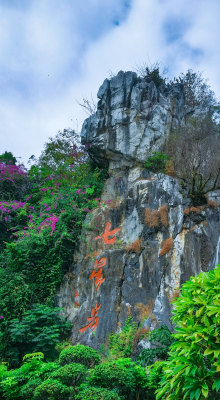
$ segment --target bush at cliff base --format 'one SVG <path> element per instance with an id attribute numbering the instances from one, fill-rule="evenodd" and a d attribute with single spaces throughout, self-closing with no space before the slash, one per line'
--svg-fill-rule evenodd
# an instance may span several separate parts
<path id="1" fill-rule="evenodd" d="M 57 380 L 56 380 L 49 378 L 36 388 L 35 390 L 33 399 L 36 400 L 66 400 L 70 395 L 72 391 L 72 388 L 68 388 L 68 387 Z"/>
<path id="2" fill-rule="evenodd" d="M 120 400 L 121 398 L 116 392 L 109 390 L 101 388 L 93 387 L 88 387 L 90 388 L 86 388 L 79 392 L 79 394 L 75 396 L 75 399 L 78 400 Z"/>
<path id="3" fill-rule="evenodd" d="M 70 346 L 61 351 L 59 358 L 59 362 L 61 366 L 62 365 L 72 363 L 80 363 L 84 365 L 89 368 L 93 368 L 94 366 L 95 365 L 100 363 L 101 359 L 99 355 L 96 350 L 93 349 L 88 346 L 80 345 L 79 344 L 74 346 Z"/>
<path id="4" fill-rule="evenodd" d="M 27 354 L 24 358 L 22 365 L 17 369 L 11 369 L 7 370 L 7 366 L 4 364 L 0 364 L 0 398 L 8 400 L 23 399 L 29 399 L 33 398 L 34 390 L 44 381 L 56 370 L 61 367 L 55 362 L 43 362 L 44 355 L 40 351 L 39 353 Z"/>
<path id="5" fill-rule="evenodd" d="M 121 396 L 127 400 L 132 400 L 138 398 L 144 400 L 147 388 L 147 381 L 146 370 L 142 367 L 134 362 L 132 362 L 130 358 L 120 358 L 116 360 L 108 362 L 104 362 L 101 364 L 96 366 L 91 372 L 89 380 L 89 384 L 93 387 L 93 386 L 105 388 L 110 390 L 114 389 L 118 392 L 119 396 Z"/>
<path id="6" fill-rule="evenodd" d="M 54 379 L 58 379 L 62 383 L 68 386 L 72 386 L 75 387 L 81 384 L 86 377 L 87 372 L 87 368 L 83 365 L 79 363 L 73 363 L 65 365 L 57 370 L 50 376 Z"/>
<path id="7" fill-rule="evenodd" d="M 206 399 L 215 400 L 220 399 L 220 324 L 220 268 L 219 267 L 206 273 L 201 273 L 196 277 L 192 277 L 182 286 L 181 295 L 175 302 L 174 316 L 173 320 L 176 325 L 174 337 L 177 341 L 172 345 L 169 357 L 163 368 L 163 374 L 159 389 L 157 391 L 156 399 L 177 400 L 201 400 Z"/>

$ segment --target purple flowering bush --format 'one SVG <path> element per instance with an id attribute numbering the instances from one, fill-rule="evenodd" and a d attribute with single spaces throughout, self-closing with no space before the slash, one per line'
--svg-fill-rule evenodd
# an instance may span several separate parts
<path id="1" fill-rule="evenodd" d="M 7 163 L 0 160 L 0 196 L 1 200 L 11 200 L 15 198 L 18 200 L 23 198 L 28 188 L 28 174 L 26 169 L 23 164 L 18 165 Z"/>
<path id="2" fill-rule="evenodd" d="M 5 318 L 0 320 L 0 358 L 9 362 L 12 356 L 7 344 L 9 324 L 13 318 L 20 318 L 29 308 L 38 303 L 53 307 L 55 294 L 63 278 L 64 273 L 68 271 L 76 244 L 80 237 L 82 224 L 87 213 L 101 204 L 99 199 L 106 175 L 106 171 L 91 166 L 81 151 L 77 153 L 76 149 L 66 157 L 58 157 L 59 162 L 54 163 L 55 155 L 55 147 L 53 147 L 53 155 L 51 163 L 46 164 L 45 160 L 40 159 L 26 172 L 20 173 L 27 181 L 27 191 L 23 198 L 0 198 L 0 237 L 1 241 L 0 254 L 0 313 Z M 8 164 L 6 170 L 21 171 Z"/>

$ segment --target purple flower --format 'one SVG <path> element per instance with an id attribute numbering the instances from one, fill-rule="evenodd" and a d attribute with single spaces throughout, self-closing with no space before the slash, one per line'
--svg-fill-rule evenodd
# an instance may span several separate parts
<path id="1" fill-rule="evenodd" d="M 76 192 L 76 194 L 80 194 L 81 190 L 82 189 L 78 189 Z"/>
<path id="2" fill-rule="evenodd" d="M 0 316 L 0 319 L 4 319 L 4 316 Z"/>

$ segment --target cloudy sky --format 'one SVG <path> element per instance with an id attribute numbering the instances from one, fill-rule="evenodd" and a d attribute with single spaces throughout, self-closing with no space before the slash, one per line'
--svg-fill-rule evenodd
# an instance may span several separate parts
<path id="1" fill-rule="evenodd" d="M 73 128 L 79 131 L 82 123 L 87 116 L 78 104 L 83 97 L 96 100 L 96 94 L 104 79 L 121 70 L 136 70 L 141 66 L 158 62 L 167 69 L 170 78 L 190 68 L 202 72 L 204 77 L 209 78 L 209 83 L 219 99 L 220 97 L 220 80 L 218 75 L 220 59 L 219 50 L 220 26 L 220 0 L 45 0 L 0 0 L 0 154 L 6 150 L 11 151 L 25 163 L 32 154 L 39 155 L 46 140 L 64 128 Z"/>

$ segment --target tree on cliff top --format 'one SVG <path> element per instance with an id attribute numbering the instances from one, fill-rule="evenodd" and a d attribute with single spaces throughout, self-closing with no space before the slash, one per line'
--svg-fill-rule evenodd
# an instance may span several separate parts
<path id="1" fill-rule="evenodd" d="M 181 74 L 170 83 L 173 84 L 178 83 L 183 85 L 184 94 L 185 98 L 185 105 L 189 108 L 189 112 L 196 108 L 198 108 L 202 111 L 208 114 L 212 115 L 214 112 L 217 105 L 217 101 L 216 100 L 214 91 L 211 90 L 210 86 L 207 82 L 207 80 L 202 77 L 202 73 L 193 71 L 189 69 L 185 74 Z"/>

